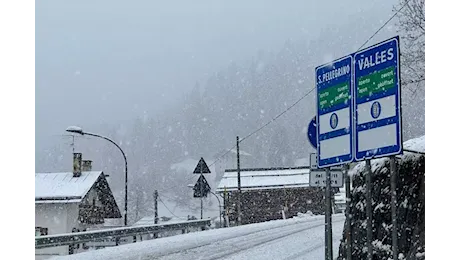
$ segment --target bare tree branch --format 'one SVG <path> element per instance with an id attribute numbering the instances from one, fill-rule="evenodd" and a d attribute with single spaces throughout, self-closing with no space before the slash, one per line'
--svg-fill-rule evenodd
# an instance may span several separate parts
<path id="1" fill-rule="evenodd" d="M 407 85 L 411 88 L 415 87 L 415 91 L 420 87 L 425 87 L 420 84 L 425 78 L 425 0 L 400 0 L 399 5 L 395 7 L 395 10 L 402 8 L 397 15 L 399 19 L 398 24 L 398 31 L 400 34 L 402 46 L 401 54 L 402 58 L 401 62 L 402 72 L 402 81 L 403 85 Z"/>

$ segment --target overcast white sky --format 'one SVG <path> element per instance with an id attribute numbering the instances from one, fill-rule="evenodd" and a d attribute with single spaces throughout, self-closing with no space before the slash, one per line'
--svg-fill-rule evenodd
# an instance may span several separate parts
<path id="1" fill-rule="evenodd" d="M 242 62 L 256 54 L 258 50 L 278 51 L 287 39 L 314 39 L 320 29 L 339 25 L 351 18 L 363 17 L 362 22 L 349 30 L 368 26 L 375 30 L 375 24 L 388 18 L 396 1 L 359 0 L 353 1 L 329 1 L 307 0 L 278 1 L 264 0 L 239 0 L 165 1 L 143 0 L 133 1 L 83 0 L 77 1 L 45 0 L 36 2 L 36 151 L 42 149 L 51 136 L 62 134 L 68 125 L 94 126 L 103 123 L 118 123 L 142 114 L 145 110 L 150 114 L 166 109 L 176 101 L 198 81 L 203 81 L 211 74 L 225 67 L 232 61 Z M 370 36 L 366 34 L 359 41 Z"/>

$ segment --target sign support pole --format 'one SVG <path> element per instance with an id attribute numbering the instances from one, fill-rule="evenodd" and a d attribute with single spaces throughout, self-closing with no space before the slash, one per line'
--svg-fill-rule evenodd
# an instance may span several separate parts
<path id="1" fill-rule="evenodd" d="M 367 258 L 368 260 L 372 260 L 373 251 L 372 244 L 372 185 L 371 180 L 372 182 L 372 176 L 371 161 L 370 159 L 366 159 L 366 167 L 367 171 L 366 178 L 366 201 L 367 223 L 366 227 L 367 231 Z"/>
<path id="2" fill-rule="evenodd" d="M 352 245 L 351 224 L 351 204 L 350 206 L 351 200 L 351 186 L 350 177 L 348 173 L 350 167 L 349 163 L 344 166 L 345 170 L 344 172 L 345 178 L 346 200 L 346 210 L 345 214 L 346 218 L 346 259 L 348 260 L 352 260 Z"/>
<path id="3" fill-rule="evenodd" d="M 203 190 L 203 182 L 201 182 L 200 185 L 200 192 L 201 208 L 201 219 L 203 219 L 203 195 L 204 197 Z M 200 177 L 203 176 L 202 173 L 203 167 L 200 167 Z"/>
<path id="4" fill-rule="evenodd" d="M 241 215 L 241 184 L 240 167 L 240 163 L 239 144 L 239 136 L 237 136 L 237 168 L 238 194 L 237 212 L 238 216 L 237 217 L 237 221 L 238 225 L 241 225 L 242 220 Z"/>
<path id="5" fill-rule="evenodd" d="M 391 206 L 392 228 L 392 243 L 393 259 L 396 260 L 398 259 L 398 244 L 397 223 L 397 209 L 396 202 L 397 204 L 396 182 L 397 177 L 396 166 L 396 161 L 395 156 L 391 156 L 390 159 L 390 168 L 391 196 Z"/>
<path id="6" fill-rule="evenodd" d="M 200 186 L 200 194 L 201 210 L 201 219 L 203 219 L 203 184 L 201 181 Z M 200 172 L 200 177 L 203 176 L 202 172 L 201 174 Z"/>
<path id="7" fill-rule="evenodd" d="M 326 235 L 326 260 L 333 260 L 332 241 L 332 226 L 331 219 L 332 221 L 331 214 L 332 207 L 331 204 L 331 180 L 330 167 L 326 167 L 326 192 L 325 190 L 326 196 L 325 195 L 326 203 Z"/>

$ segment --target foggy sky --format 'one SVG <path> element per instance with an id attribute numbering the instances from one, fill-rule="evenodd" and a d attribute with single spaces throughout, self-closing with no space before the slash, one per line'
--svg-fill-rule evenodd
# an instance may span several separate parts
<path id="1" fill-rule="evenodd" d="M 354 1 L 336 1 L 302 0 L 290 1 L 246 0 L 218 1 L 214 0 L 198 1 L 155 1 L 151 0 L 131 1 L 86 0 L 81 1 L 43 0 L 36 3 L 36 154 L 53 142 L 62 142 L 56 135 L 63 134 L 68 125 L 79 125 L 93 129 L 102 124 L 122 123 L 144 113 L 151 115 L 174 105 L 197 81 L 204 82 L 209 75 L 225 67 L 232 61 L 243 62 L 255 55 L 259 50 L 276 51 L 289 39 L 314 39 L 321 29 L 342 24 L 352 17 L 363 17 L 362 22 L 349 30 L 354 31 L 367 28 L 366 32 L 357 42 L 363 42 L 369 35 L 368 31 L 374 30 L 392 14 L 392 7 L 397 1 L 358 0 Z M 349 32 L 341 32 L 344 36 Z"/>

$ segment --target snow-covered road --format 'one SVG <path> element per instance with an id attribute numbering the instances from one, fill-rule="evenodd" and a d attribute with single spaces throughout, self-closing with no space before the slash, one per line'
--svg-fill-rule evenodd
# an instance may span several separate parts
<path id="1" fill-rule="evenodd" d="M 324 216 L 306 216 L 299 218 L 273 221 L 230 228 L 212 230 L 164 238 L 133 244 L 110 248 L 68 256 L 60 259 L 107 259 L 152 260 L 176 260 L 191 259 L 195 260 L 228 259 L 249 259 L 253 260 L 264 259 L 287 259 L 291 260 L 298 259 L 324 259 Z M 334 215 L 333 223 L 334 256 L 337 255 L 338 247 L 342 233 L 344 221 L 344 215 Z"/>
<path id="2" fill-rule="evenodd" d="M 324 259 L 324 219 L 305 223 L 299 223 L 287 226 L 283 226 L 271 229 L 259 231 L 245 235 L 223 240 L 218 240 L 210 244 L 168 255 L 160 257 L 149 257 L 145 259 L 172 260 L 193 259 L 208 260 L 227 259 L 238 260 L 242 259 L 263 260 L 270 259 L 285 260 L 308 259 Z M 333 237 L 335 244 L 337 255 L 338 246 L 343 228 L 343 218 L 336 217 L 333 221 Z"/>

